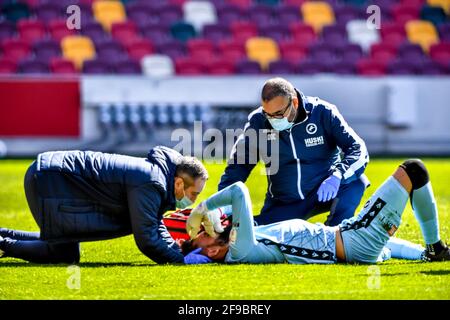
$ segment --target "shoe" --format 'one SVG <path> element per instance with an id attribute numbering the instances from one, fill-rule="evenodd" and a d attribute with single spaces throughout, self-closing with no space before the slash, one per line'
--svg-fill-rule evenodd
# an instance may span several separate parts
<path id="1" fill-rule="evenodd" d="M 444 249 L 437 255 L 432 251 L 427 248 L 424 252 L 423 256 L 423 260 L 431 262 L 440 261 L 450 261 L 450 249 L 447 245 L 443 243 L 444 245 Z"/>
<path id="2" fill-rule="evenodd" d="M 0 249 L 0 258 L 4 256 L 5 252 L 4 251 Z M 1 235 L 0 238 L 0 244 L 4 239 Z"/>

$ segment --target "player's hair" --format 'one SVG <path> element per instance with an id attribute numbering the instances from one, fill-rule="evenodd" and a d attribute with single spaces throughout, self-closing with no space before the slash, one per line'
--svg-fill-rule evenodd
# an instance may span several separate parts
<path id="1" fill-rule="evenodd" d="M 215 241 L 215 244 L 218 245 L 222 246 L 228 244 L 231 230 L 232 229 L 232 225 L 231 224 L 226 227 L 225 227 L 223 232 L 219 233 L 218 237 Z M 185 256 L 194 250 L 194 248 L 192 244 L 192 240 L 185 240 L 181 245 L 181 251 L 184 256 Z"/>
<path id="2" fill-rule="evenodd" d="M 264 85 L 261 93 L 261 97 L 262 101 L 269 101 L 279 96 L 286 97 L 296 97 L 296 92 L 294 86 L 288 81 L 280 77 L 275 77 L 277 78 L 272 78 L 266 81 Z"/>
<path id="3" fill-rule="evenodd" d="M 183 156 L 177 163 L 175 177 L 182 177 L 184 174 L 191 178 L 195 181 L 198 177 L 204 180 L 208 180 L 208 174 L 206 169 L 200 160 L 194 157 L 187 156 Z"/>

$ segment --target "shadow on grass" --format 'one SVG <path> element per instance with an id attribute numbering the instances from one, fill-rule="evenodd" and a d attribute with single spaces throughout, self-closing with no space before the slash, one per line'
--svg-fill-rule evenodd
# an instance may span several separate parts
<path id="1" fill-rule="evenodd" d="M 150 264 L 152 263 L 147 264 L 127 262 L 83 262 L 76 264 L 41 264 L 28 262 L 16 261 L 18 262 L 12 261 L 8 261 L 6 262 L 0 262 L 0 268 L 9 267 L 41 267 L 48 268 L 59 267 L 63 267 L 72 265 L 76 265 L 82 268 L 89 268 L 112 267 L 150 267 L 159 266 L 156 264 Z"/>
<path id="2" fill-rule="evenodd" d="M 431 270 L 429 271 L 421 271 L 420 273 L 427 275 L 431 275 L 434 276 L 439 275 L 437 276 L 446 275 L 450 275 L 450 270 Z"/>

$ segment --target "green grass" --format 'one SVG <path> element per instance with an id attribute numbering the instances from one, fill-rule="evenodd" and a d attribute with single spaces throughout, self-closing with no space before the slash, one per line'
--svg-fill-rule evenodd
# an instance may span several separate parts
<path id="1" fill-rule="evenodd" d="M 195 266 L 157 265 L 142 255 L 136 247 L 132 237 L 128 236 L 120 239 L 82 244 L 82 255 L 80 265 L 80 289 L 70 289 L 68 285 L 73 278 L 73 271 L 66 265 L 38 265 L 11 258 L 0 259 L 0 299 L 200 299 L 397 299 L 450 299 L 450 262 L 428 263 L 393 260 L 374 266 L 360 265 L 222 265 L 215 264 Z M 23 176 L 30 161 L 5 160 L 0 162 L 0 226 L 17 229 L 38 230 L 28 210 L 23 189 Z M 450 240 L 450 159 L 426 159 L 430 172 L 439 209 L 442 239 Z M 371 180 L 372 185 L 365 195 L 365 200 L 386 177 L 391 174 L 401 159 L 373 159 L 366 172 Z M 266 187 L 266 179 L 256 170 L 247 183 L 254 202 L 254 211 L 258 213 L 262 206 Z M 403 222 L 396 236 L 422 243 L 420 230 L 408 205 L 403 217 Z M 211 177 L 201 198 L 205 198 L 214 192 L 224 168 L 221 164 L 207 165 Z M 325 215 L 314 217 L 313 221 L 325 221 Z"/>

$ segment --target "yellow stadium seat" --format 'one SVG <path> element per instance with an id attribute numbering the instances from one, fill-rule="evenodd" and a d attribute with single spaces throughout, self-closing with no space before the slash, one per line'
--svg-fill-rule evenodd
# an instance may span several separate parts
<path id="1" fill-rule="evenodd" d="M 439 42 L 439 37 L 435 27 L 432 23 L 428 21 L 418 20 L 411 20 L 406 23 L 405 27 L 408 39 L 412 43 L 419 44 L 425 52 L 428 52 L 431 45 Z"/>
<path id="2" fill-rule="evenodd" d="M 321 1 L 316 1 L 314 2 L 305 2 L 302 4 L 300 9 L 305 23 L 311 25 L 314 29 L 316 33 L 320 33 L 323 27 L 326 25 L 335 24 L 335 18 L 334 13 L 332 7 L 328 3 Z"/>
<path id="3" fill-rule="evenodd" d="M 110 31 L 112 24 L 118 22 L 122 22 L 126 20 L 126 16 L 125 9 L 122 3 L 118 1 L 95 1 L 92 5 L 95 19 L 100 22 L 105 30 Z"/>
<path id="4" fill-rule="evenodd" d="M 251 37 L 246 42 L 246 51 L 248 59 L 258 62 L 263 70 L 267 70 L 269 63 L 272 61 L 278 60 L 280 57 L 279 49 L 277 43 L 273 39 L 264 37 Z"/>
<path id="5" fill-rule="evenodd" d="M 86 60 L 93 59 L 95 56 L 95 48 L 93 43 L 91 39 L 87 37 L 83 36 L 67 36 L 62 39 L 61 44 L 63 55 L 66 59 L 72 60 L 79 71 L 82 67 L 83 63 Z"/>
<path id="6" fill-rule="evenodd" d="M 433 6 L 437 6 L 442 7 L 447 14 L 450 14 L 450 0 L 427 0 L 428 5 Z"/>

